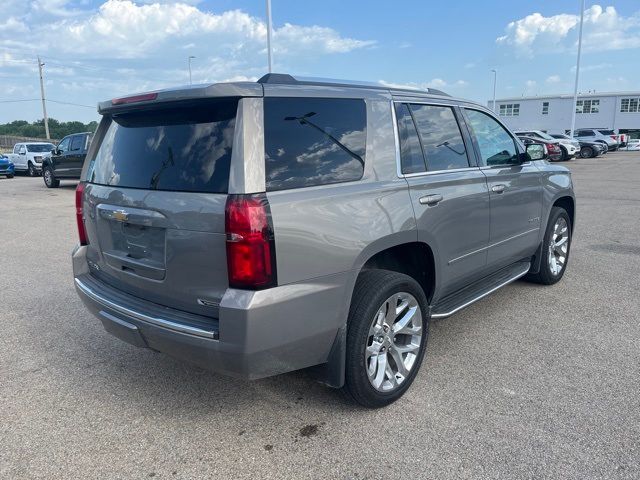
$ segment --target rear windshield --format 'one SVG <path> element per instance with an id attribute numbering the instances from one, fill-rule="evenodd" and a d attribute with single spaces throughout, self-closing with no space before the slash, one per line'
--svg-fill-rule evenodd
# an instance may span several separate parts
<path id="1" fill-rule="evenodd" d="M 27 149 L 29 152 L 38 153 L 50 152 L 55 148 L 53 144 L 27 144 Z"/>
<path id="2" fill-rule="evenodd" d="M 197 105 L 181 105 L 144 111 L 134 111 L 113 116 L 89 170 L 88 181 L 97 184 L 141 189 L 217 193 L 226 193 L 228 189 L 228 179 L 238 99 L 217 100 L 199 101 Z"/>

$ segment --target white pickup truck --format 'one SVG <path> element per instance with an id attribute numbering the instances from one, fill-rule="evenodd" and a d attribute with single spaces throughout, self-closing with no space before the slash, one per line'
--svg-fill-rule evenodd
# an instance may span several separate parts
<path id="1" fill-rule="evenodd" d="M 29 176 L 33 176 L 40 175 L 42 171 L 42 163 L 45 157 L 50 157 L 52 151 L 55 147 L 52 143 L 42 142 L 26 142 L 22 143 L 15 143 L 13 153 L 7 155 L 14 164 L 16 171 L 26 171 Z"/>

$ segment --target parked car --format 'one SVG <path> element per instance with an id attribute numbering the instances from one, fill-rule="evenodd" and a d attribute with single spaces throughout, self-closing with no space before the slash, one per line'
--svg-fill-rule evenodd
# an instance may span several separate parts
<path id="1" fill-rule="evenodd" d="M 600 129 L 593 129 L 590 128 L 586 129 L 579 129 L 575 131 L 574 136 L 579 140 L 584 140 L 597 142 L 606 144 L 609 151 L 616 151 L 619 147 L 619 142 L 611 135 L 607 132 L 613 132 L 612 130 Z"/>
<path id="2" fill-rule="evenodd" d="M 81 172 L 85 157 L 93 135 L 91 132 L 84 132 L 64 137 L 53 151 L 51 157 L 45 158 L 42 165 L 43 177 L 45 185 L 49 188 L 58 188 L 61 179 L 80 179 Z"/>
<path id="3" fill-rule="evenodd" d="M 561 161 L 567 161 L 574 157 L 579 153 L 580 149 L 579 143 L 575 140 L 568 138 L 570 137 L 563 138 L 559 138 L 553 135 L 548 134 L 540 130 L 528 130 L 526 131 L 515 131 L 516 135 L 537 138 L 550 142 L 554 142 L 558 144 L 561 150 L 562 156 Z"/>
<path id="4" fill-rule="evenodd" d="M 5 176 L 8 178 L 14 178 L 14 165 L 10 159 L 4 154 L 0 154 L 0 176 Z"/>
<path id="5" fill-rule="evenodd" d="M 536 144 L 542 144 L 545 146 L 548 156 L 548 161 L 562 161 L 563 153 L 561 149 L 559 144 L 555 141 L 551 141 L 547 140 L 537 137 L 530 137 L 522 135 L 517 136 L 525 145 Z"/>
<path id="6" fill-rule="evenodd" d="M 557 139 L 561 142 L 565 142 L 567 141 L 574 142 L 579 146 L 578 155 L 582 158 L 590 158 L 599 156 L 607 151 L 607 147 L 605 143 L 592 142 L 588 141 L 572 139 L 567 135 L 561 134 L 550 134 L 552 137 Z"/>
<path id="7" fill-rule="evenodd" d="M 421 92 L 379 86 L 300 80 L 288 75 L 268 74 L 256 82 L 216 84 L 140 94 L 99 103 L 101 121 L 86 158 L 75 199 L 79 242 L 72 255 L 75 283 L 79 297 L 110 333 L 136 346 L 147 347 L 225 374 L 255 379 L 308 367 L 326 385 L 344 388 L 359 404 L 378 408 L 397 400 L 411 385 L 424 357 L 430 320 L 447 317 L 522 276 L 549 286 L 559 281 L 566 270 L 573 230 L 575 203 L 570 170 L 544 161 L 540 144 L 524 146 L 488 108 L 431 90 Z"/>
<path id="8" fill-rule="evenodd" d="M 627 141 L 626 150 L 629 151 L 640 151 L 640 139 L 630 139 Z"/>
<path id="9" fill-rule="evenodd" d="M 24 143 L 15 143 L 13 153 L 8 155 L 10 160 L 14 163 L 16 171 L 26 171 L 30 177 L 39 175 L 42 170 L 42 163 L 45 158 L 51 156 L 51 151 L 55 148 L 52 143 L 44 142 L 28 142 Z"/>

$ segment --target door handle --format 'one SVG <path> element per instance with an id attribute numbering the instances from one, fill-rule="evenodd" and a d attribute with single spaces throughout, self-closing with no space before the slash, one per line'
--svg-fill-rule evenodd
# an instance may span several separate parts
<path id="1" fill-rule="evenodd" d="M 433 206 L 437 204 L 443 200 L 443 196 L 439 194 L 430 194 L 432 195 L 427 195 L 419 198 L 419 204 Z"/>
<path id="2" fill-rule="evenodd" d="M 502 184 L 499 184 L 492 186 L 491 189 L 494 193 L 498 193 L 499 194 L 503 193 L 506 187 L 506 186 Z"/>

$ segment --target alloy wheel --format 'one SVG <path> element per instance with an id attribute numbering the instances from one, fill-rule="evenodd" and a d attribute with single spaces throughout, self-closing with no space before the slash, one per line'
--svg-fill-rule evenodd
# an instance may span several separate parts
<path id="1" fill-rule="evenodd" d="M 567 221 L 564 217 L 559 217 L 554 225 L 548 248 L 549 248 L 548 262 L 550 271 L 554 276 L 558 276 L 565 267 L 568 253 L 569 243 L 569 233 Z"/>
<path id="2" fill-rule="evenodd" d="M 377 390 L 383 392 L 391 392 L 397 388 L 407 379 L 415 365 L 418 354 L 421 347 L 423 328 L 423 317 L 419 304 L 414 296 L 406 292 L 399 292 L 389 297 L 379 308 L 370 327 L 365 354 L 365 365 L 370 383 Z"/>

